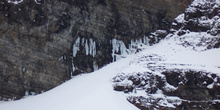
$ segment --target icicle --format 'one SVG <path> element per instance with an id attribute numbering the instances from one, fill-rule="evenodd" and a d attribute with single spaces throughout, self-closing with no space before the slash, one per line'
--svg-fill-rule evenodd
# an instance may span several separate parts
<path id="1" fill-rule="evenodd" d="M 25 92 L 25 96 L 28 96 L 29 95 L 29 91 L 27 89 Z"/>
<path id="2" fill-rule="evenodd" d="M 93 50 L 92 48 L 93 51 L 92 56 L 95 57 L 96 53 L 96 42 L 94 40 L 93 45 Z"/>
<path id="3" fill-rule="evenodd" d="M 25 72 L 26 70 L 26 68 L 24 67 L 22 67 L 22 72 Z"/>
<path id="4" fill-rule="evenodd" d="M 89 40 L 89 54 L 92 55 L 92 51 L 93 45 L 92 46 L 93 42 L 93 39 L 91 37 Z"/>
<path id="5" fill-rule="evenodd" d="M 127 49 L 125 45 L 121 40 L 119 45 L 121 54 L 122 55 L 127 55 L 127 50 L 126 52 Z"/>
<path id="6" fill-rule="evenodd" d="M 73 73 L 76 69 L 72 61 L 72 69 Z M 72 76 L 72 71 L 71 73 Z"/>
<path id="7" fill-rule="evenodd" d="M 73 56 L 74 58 L 79 50 L 80 42 L 80 37 L 78 37 L 73 45 Z"/>
<path id="8" fill-rule="evenodd" d="M 59 59 L 59 61 L 63 60 L 63 56 L 62 55 Z"/>
<path id="9" fill-rule="evenodd" d="M 129 45 L 129 49 L 133 49 L 137 48 L 136 41 L 132 40 L 131 39 L 131 44 Z"/>
<path id="10" fill-rule="evenodd" d="M 113 63 L 115 60 L 115 51 L 116 53 L 118 48 L 116 44 L 116 39 L 112 39 L 112 53 Z"/>
<path id="11" fill-rule="evenodd" d="M 85 45 L 86 55 L 92 55 L 94 58 L 96 54 L 96 42 L 92 40 L 94 39 L 90 38 L 89 40 L 89 44 L 87 40 L 86 41 Z"/>
<path id="12" fill-rule="evenodd" d="M 93 65 L 93 67 L 94 71 L 98 70 L 98 66 L 94 60 Z"/>
<path id="13" fill-rule="evenodd" d="M 116 39 L 113 39 L 112 42 L 112 50 L 113 48 L 112 52 L 114 53 L 119 51 L 119 47 Z"/>
<path id="14" fill-rule="evenodd" d="M 149 46 L 149 41 L 148 37 L 144 36 L 143 39 L 143 43 L 148 46 Z"/>
<path id="15" fill-rule="evenodd" d="M 66 60 L 66 55 L 65 56 L 64 54 L 63 59 Z"/>
<path id="16" fill-rule="evenodd" d="M 82 44 L 84 47 L 83 43 L 84 45 L 85 39 L 86 38 L 82 38 L 81 42 L 81 46 Z"/>
<path id="17" fill-rule="evenodd" d="M 139 39 L 137 42 L 140 44 L 142 44 L 142 39 Z"/>
<path id="18" fill-rule="evenodd" d="M 113 61 L 117 61 L 118 60 L 122 57 L 126 55 L 128 55 L 127 49 L 123 41 L 118 40 L 116 39 L 112 39 L 112 55 Z M 120 53 L 121 54 L 116 54 L 116 53 Z"/>
<path id="19" fill-rule="evenodd" d="M 86 56 L 87 55 L 92 55 L 94 58 L 96 54 L 96 43 L 91 37 L 89 40 L 84 38 L 83 37 L 80 43 L 80 37 L 78 37 L 73 45 L 73 57 L 75 57 L 77 53 L 80 49 L 80 47 L 79 49 L 80 45 L 84 47 L 85 49 Z"/>
<path id="20" fill-rule="evenodd" d="M 85 47 L 86 55 L 89 55 L 89 50 L 88 41 L 86 39 Z"/>

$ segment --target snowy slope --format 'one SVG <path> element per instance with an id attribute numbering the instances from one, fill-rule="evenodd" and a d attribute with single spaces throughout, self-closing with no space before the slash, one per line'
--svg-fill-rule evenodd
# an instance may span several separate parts
<path id="1" fill-rule="evenodd" d="M 154 46 L 148 47 L 136 56 L 130 63 L 131 64 L 115 77 L 113 78 L 114 86 L 114 90 L 124 92 L 127 96 L 128 101 L 135 105 L 142 110 L 151 109 L 190 109 L 220 109 L 220 59 L 219 57 L 220 53 L 220 21 L 219 0 L 195 0 L 185 11 L 185 12 L 177 17 L 172 24 L 172 27 L 164 39 Z M 152 33 L 153 37 L 149 37 L 157 40 L 157 33 L 167 33 L 162 30 L 158 30 Z"/>
<path id="2" fill-rule="evenodd" d="M 29 96 L 23 99 L 17 101 L 1 102 L 0 105 L 0 110 L 62 110 L 125 110 L 136 110 L 137 108 L 135 107 L 126 100 L 126 96 L 131 94 L 122 94 L 124 93 L 114 91 L 112 85 L 112 78 L 118 74 L 116 73 L 128 73 L 152 71 L 149 67 L 146 67 L 149 62 L 153 65 L 160 65 L 160 67 L 166 66 L 166 68 L 190 68 L 194 69 L 207 71 L 216 73 L 220 71 L 220 60 L 218 57 L 220 54 L 220 49 L 215 49 L 204 51 L 196 51 L 190 48 L 186 48 L 180 44 L 176 37 L 171 37 L 161 41 L 160 43 L 153 46 L 145 46 L 146 49 L 137 54 L 131 55 L 118 61 L 108 65 L 99 70 L 89 74 L 85 74 L 79 75 L 75 77 L 69 81 L 51 90 L 42 94 L 35 96 Z M 143 60 L 143 56 L 149 56 L 150 55 L 156 56 L 161 60 L 154 59 L 156 60 L 146 60 L 146 57 Z M 159 93 L 155 97 L 158 95 L 167 98 L 167 99 L 172 98 L 176 100 L 180 98 L 174 97 L 166 97 Z M 141 92 L 135 95 L 144 95 Z M 172 108 L 173 106 L 171 103 L 170 105 Z M 194 35 L 192 32 L 190 35 Z M 171 65 L 176 64 L 178 65 Z"/>
<path id="3" fill-rule="evenodd" d="M 137 108 L 135 107 L 127 101 L 125 96 L 124 94 L 113 91 L 112 84 L 112 77 L 113 77 L 118 73 L 128 66 L 129 62 L 133 57 L 134 56 L 131 56 L 125 59 L 121 59 L 120 61 L 110 64 L 95 72 L 88 74 L 79 75 L 73 78 L 69 81 L 49 91 L 39 95 L 35 96 L 29 96 L 23 99 L 17 101 L 1 102 L 0 103 L 0 110 L 136 110 Z"/>
<path id="4" fill-rule="evenodd" d="M 168 37 L 160 42 L 160 43 L 150 47 L 146 47 L 146 49 L 139 53 L 129 64 L 129 66 L 122 71 L 117 76 L 113 78 L 115 83 L 114 89 L 118 91 L 122 91 L 127 94 L 127 98 L 131 103 L 136 104 L 140 108 L 144 110 L 147 109 L 165 109 L 167 106 L 169 109 L 173 109 L 180 105 L 185 101 L 189 101 L 191 100 L 181 99 L 180 96 L 170 95 L 172 96 L 166 94 L 173 94 L 172 91 L 181 91 L 181 87 L 176 86 L 169 84 L 167 77 L 164 73 L 169 72 L 177 73 L 179 72 L 178 76 L 181 79 L 176 79 L 176 77 L 168 76 L 176 82 L 181 80 L 178 85 L 184 84 L 184 88 L 188 88 L 188 86 L 185 87 L 189 80 L 185 75 L 185 73 L 195 74 L 200 73 L 202 74 L 200 76 L 214 81 L 206 85 L 206 80 L 202 79 L 203 87 L 200 88 L 205 90 L 204 91 L 208 89 L 219 88 L 220 84 L 220 72 L 220 59 L 219 57 L 220 53 L 220 49 L 214 49 L 203 51 L 196 51 L 190 47 L 185 47 L 182 45 L 178 35 L 175 35 L 171 37 L 167 36 Z M 220 100 L 211 100 L 209 99 L 205 101 L 210 101 L 210 103 L 215 103 L 220 102 Z M 185 36 L 191 36 L 190 39 L 197 35 L 194 33 L 190 33 Z M 203 38 L 203 34 L 207 37 L 210 37 L 204 33 L 197 33 Z M 216 76 L 215 78 L 211 77 L 214 73 Z M 195 78 L 198 82 L 200 82 L 200 79 Z M 190 91 L 194 91 L 193 86 Z M 159 86 L 164 84 L 163 88 Z M 197 40 L 189 40 L 193 42 Z M 199 83 L 197 89 L 200 87 Z M 185 77 L 182 80 L 181 77 Z"/>
<path id="5" fill-rule="evenodd" d="M 194 103 L 193 107 L 202 106 L 209 107 L 210 105 L 205 104 L 220 104 L 220 94 L 218 90 L 220 87 L 220 48 L 218 47 L 214 48 L 214 44 L 218 44 L 220 38 L 219 29 L 220 16 L 215 16 L 211 18 L 205 18 L 205 20 L 203 15 L 199 20 L 201 27 L 206 27 L 205 24 L 213 24 L 211 32 L 206 31 L 200 32 L 189 31 L 188 28 L 180 27 L 172 33 L 168 34 L 165 39 L 160 41 L 159 43 L 152 46 L 143 46 L 144 50 L 136 54 L 128 56 L 106 66 L 92 73 L 79 75 L 75 77 L 63 84 L 49 91 L 39 95 L 33 96 L 27 96 L 26 98 L 16 101 L 0 102 L 0 110 L 77 110 L 137 110 L 137 108 L 130 103 L 136 104 L 140 108 L 144 109 L 144 107 L 153 107 L 150 109 L 160 109 L 160 107 L 171 108 L 173 109 L 182 103 L 189 104 Z M 206 96 L 198 97 L 194 93 L 190 95 L 196 96 L 191 99 L 190 97 L 181 96 L 181 90 L 188 92 L 189 96 L 191 91 L 183 89 L 188 87 L 187 83 L 192 83 L 190 89 L 194 89 L 199 94 L 204 95 L 200 92 L 193 88 L 199 88 L 208 94 L 206 100 Z M 184 20 L 186 15 L 182 14 L 176 18 L 176 24 L 174 21 L 173 25 L 176 25 L 180 24 L 186 27 L 188 22 Z M 179 81 L 178 84 L 171 85 L 168 80 L 167 76 L 172 72 L 178 74 L 178 77 L 170 76 Z M 204 0 L 195 0 L 192 5 L 185 11 L 188 13 L 193 13 L 194 7 L 192 6 L 205 3 Z M 197 77 L 195 78 L 198 83 L 190 82 L 187 75 L 189 73 Z M 219 7 L 219 1 L 217 0 L 215 6 L 215 7 Z M 207 91 L 215 92 L 213 97 Z M 180 93 L 173 95 L 172 91 Z M 116 48 L 123 46 L 119 41 L 120 45 Z M 122 91 L 124 92 L 117 92 L 113 90 Z M 202 99 L 197 101 L 197 98 L 201 98 Z M 194 98 L 197 102 L 193 102 Z M 180 35 L 179 33 L 185 33 Z M 157 83 L 163 83 L 161 85 Z M 196 76 L 198 74 L 201 76 Z"/>
<path id="6" fill-rule="evenodd" d="M 191 32 L 187 34 L 184 34 L 186 35 L 180 37 L 177 35 L 175 35 L 171 37 L 168 35 L 166 39 L 161 41 L 160 43 L 146 49 L 145 49 L 141 55 L 141 56 L 145 55 L 155 54 L 161 57 L 161 61 L 157 61 L 155 65 L 162 66 L 166 66 L 167 69 L 168 68 L 177 68 L 181 69 L 182 67 L 183 69 L 188 68 L 200 70 L 203 70 L 216 73 L 220 71 L 220 58 L 218 58 L 220 54 L 220 49 L 212 49 L 204 51 L 196 50 L 192 47 L 191 46 L 185 47 L 180 39 L 183 38 L 184 40 L 183 42 L 188 41 L 186 40 L 191 41 L 191 45 L 193 45 L 193 43 L 197 42 L 197 38 L 199 40 L 203 38 L 207 38 L 211 36 L 207 34 L 202 32 L 194 33 L 195 32 Z M 172 67 L 172 64 L 181 64 L 184 66 L 179 65 L 175 65 Z M 196 47 L 196 49 L 199 49 L 203 47 L 201 47 Z M 137 60 L 140 56 L 139 56 L 135 59 Z M 171 64 L 167 66 L 164 64 Z M 142 62 L 140 63 L 145 63 L 143 62 Z"/>

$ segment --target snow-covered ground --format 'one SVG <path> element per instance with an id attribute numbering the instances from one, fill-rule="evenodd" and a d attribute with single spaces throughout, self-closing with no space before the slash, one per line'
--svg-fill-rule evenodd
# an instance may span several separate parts
<path id="1" fill-rule="evenodd" d="M 28 96 L 18 101 L 0 102 L 0 110 L 136 110 L 138 109 L 127 101 L 125 96 L 123 93 L 119 93 L 113 90 L 112 83 L 112 79 L 116 74 L 120 72 L 129 65 L 130 60 L 135 56 L 131 56 L 129 57 L 118 61 L 108 65 L 99 70 L 89 74 L 84 74 L 74 77 L 69 81 L 47 92 L 34 96 Z"/>
<path id="2" fill-rule="evenodd" d="M 208 45 L 201 46 L 196 46 L 197 43 L 201 41 L 202 38 L 207 38 L 212 37 L 204 32 L 190 32 L 182 36 L 178 36 L 177 34 L 168 35 L 165 39 L 160 41 L 161 42 L 153 46 L 149 46 L 145 48 L 142 52 L 138 53 L 130 63 L 128 67 L 126 68 L 114 78 L 115 86 L 114 88 L 119 91 L 129 92 L 126 94 L 129 101 L 134 101 L 145 100 L 149 101 L 137 102 L 146 107 L 151 105 L 156 100 L 161 100 L 155 104 L 159 110 L 159 106 L 166 107 L 175 108 L 176 105 L 180 105 L 184 99 L 174 96 L 170 96 L 164 95 L 164 92 L 157 88 L 158 81 L 155 78 L 159 75 L 162 79 L 166 80 L 165 76 L 162 72 L 168 71 L 172 71 L 179 70 L 184 72 L 191 71 L 200 72 L 204 74 L 209 73 L 208 77 L 212 78 L 210 74 L 215 74 L 220 78 L 220 57 L 219 59 L 220 52 L 220 48 L 208 49 L 209 50 L 203 49 Z M 174 91 L 179 87 L 175 87 L 165 82 L 165 86 L 162 88 L 168 91 Z M 220 86 L 219 80 L 217 83 L 217 76 L 212 84 L 207 85 L 207 88 L 213 89 L 213 84 Z M 157 87 L 155 93 L 148 93 L 147 89 L 152 90 L 153 87 Z M 191 42 L 190 45 L 185 46 L 184 42 Z M 144 97 L 145 99 L 133 99 L 136 97 Z M 215 101 L 220 101 L 219 99 Z"/>
<path id="3" fill-rule="evenodd" d="M 220 78 L 220 57 L 219 59 L 220 52 L 220 48 L 214 48 L 214 44 L 220 39 L 220 34 L 212 35 L 207 32 L 191 32 L 188 30 L 184 30 L 186 34 L 180 35 L 177 34 L 182 30 L 180 29 L 175 32 L 167 35 L 165 39 L 161 40 L 159 43 L 152 46 L 144 46 L 145 49 L 138 53 L 128 56 L 106 66 L 92 73 L 79 75 L 74 77 L 70 80 L 59 86 L 47 92 L 34 96 L 27 96 L 21 100 L 4 102 L 0 102 L 0 110 L 136 110 L 138 109 L 125 99 L 129 99 L 129 96 L 140 96 L 157 98 L 161 98 L 164 100 L 158 103 L 162 106 L 168 106 L 172 108 L 182 100 L 178 97 L 170 97 L 164 95 L 161 90 L 157 90 L 155 94 L 148 94 L 143 90 L 136 90 L 126 94 L 119 92 L 114 91 L 114 84 L 126 84 L 132 83 L 130 80 L 120 79 L 120 75 L 124 75 L 126 78 L 130 74 L 137 75 L 135 74 L 146 76 L 147 72 L 160 76 L 164 76 L 161 72 L 165 70 L 174 69 L 189 70 L 200 71 L 208 73 L 213 73 Z M 213 29 L 219 29 L 218 25 L 220 18 L 216 16 L 209 20 L 205 20 L 201 19 L 200 21 L 209 22 L 213 24 L 215 20 L 215 24 Z M 117 44 L 114 51 L 118 51 L 118 47 L 124 47 L 122 43 L 118 41 L 113 40 L 113 44 Z M 185 22 L 184 19 L 184 14 L 182 14 L 176 18 L 177 23 Z M 220 86 L 217 82 L 217 76 L 212 83 L 206 86 L 211 89 L 213 85 Z M 199 4 L 203 4 L 203 0 L 195 0 L 192 5 Z M 176 88 L 166 83 L 165 88 L 176 89 Z M 219 1 L 217 0 L 215 6 L 219 6 Z M 193 8 L 188 8 L 188 11 L 193 11 Z M 168 102 L 171 100 L 177 100 L 175 101 Z M 146 84 L 145 89 L 148 85 Z M 152 85 L 149 86 L 151 89 Z M 210 46 L 213 48 L 208 48 Z M 93 54 L 91 53 L 87 52 L 89 54 Z"/>
<path id="4" fill-rule="evenodd" d="M 209 72 L 218 73 L 220 70 L 220 60 L 219 56 L 220 54 L 220 50 L 219 48 L 209 49 L 205 49 L 207 46 L 207 44 L 202 45 L 202 43 L 199 47 L 198 44 L 202 42 L 202 38 L 203 39 L 214 37 L 210 35 L 205 32 L 191 32 L 182 36 L 179 36 L 175 34 L 170 36 L 169 35 L 163 40 L 159 43 L 152 46 L 148 47 L 136 57 L 135 61 L 139 61 L 140 59 L 139 58 L 143 56 L 156 54 L 162 60 L 158 61 L 153 61 L 154 64 L 158 66 L 166 66 L 167 70 L 169 68 L 175 68 L 173 67 L 180 69 L 185 69 L 187 68 L 192 69 L 203 70 Z M 143 61 L 138 64 L 142 64 L 143 65 L 150 62 Z M 185 44 L 186 42 L 190 44 L 189 46 Z M 174 64 L 173 66 L 171 65 Z"/>
<path id="5" fill-rule="evenodd" d="M 146 49 L 136 54 L 131 55 L 126 58 L 123 58 L 102 68 L 101 69 L 89 74 L 84 74 L 74 77 L 69 81 L 47 92 L 34 96 L 28 96 L 20 100 L 16 101 L 0 102 L 0 110 L 62 110 L 124 110 L 136 110 L 137 108 L 128 102 L 124 93 L 114 91 L 112 85 L 113 85 L 112 78 L 116 76 L 119 73 L 130 73 L 135 72 L 152 71 L 145 66 L 147 62 L 149 65 L 150 60 L 142 59 L 143 56 L 151 55 L 155 55 L 159 57 L 159 60 L 155 59 L 153 61 L 158 65 L 163 64 L 167 68 L 175 66 L 175 68 L 188 68 L 207 71 L 216 73 L 220 71 L 220 59 L 219 57 L 220 53 L 220 49 L 214 49 L 203 51 L 198 51 L 194 50 L 190 47 L 184 47 L 178 39 L 174 36 L 163 40 L 160 43 L 153 46 L 146 46 Z M 192 33 L 191 35 L 196 35 Z"/>

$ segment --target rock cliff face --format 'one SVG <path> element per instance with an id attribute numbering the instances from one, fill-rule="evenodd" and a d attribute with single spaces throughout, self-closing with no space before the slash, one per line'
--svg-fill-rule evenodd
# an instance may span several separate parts
<path id="1" fill-rule="evenodd" d="M 60 84 L 64 81 L 70 79 L 72 75 L 76 75 L 83 72 L 90 72 L 101 67 L 106 64 L 115 60 L 118 54 L 129 53 L 124 49 L 129 47 L 131 40 L 141 39 L 141 42 L 148 43 L 148 39 L 142 39 L 145 36 L 149 35 L 153 31 L 160 29 L 169 31 L 170 23 L 178 14 L 182 13 L 191 1 L 192 0 L 108 0 L 1 0 L 0 3 L 0 95 L 1 99 L 5 99 L 12 98 L 17 99 L 22 97 L 25 93 L 39 93 L 50 89 Z M 156 43 L 154 39 L 151 43 Z"/>

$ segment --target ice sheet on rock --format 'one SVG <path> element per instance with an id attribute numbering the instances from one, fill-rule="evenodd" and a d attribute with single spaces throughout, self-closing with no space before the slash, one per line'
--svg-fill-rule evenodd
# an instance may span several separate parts
<path id="1" fill-rule="evenodd" d="M 123 41 L 115 39 L 112 39 L 112 43 L 111 41 L 112 45 L 112 53 L 113 61 L 116 61 L 125 56 L 129 54 L 128 51 L 128 50 L 125 45 Z"/>
<path id="2" fill-rule="evenodd" d="M 112 44 L 112 53 L 113 61 L 116 61 L 127 56 L 128 55 L 132 54 L 144 49 L 146 45 L 149 46 L 149 41 L 148 37 L 144 36 L 144 37 L 139 39 L 133 40 L 131 40 L 128 48 L 127 48 L 122 40 L 112 39 L 110 43 Z"/>

